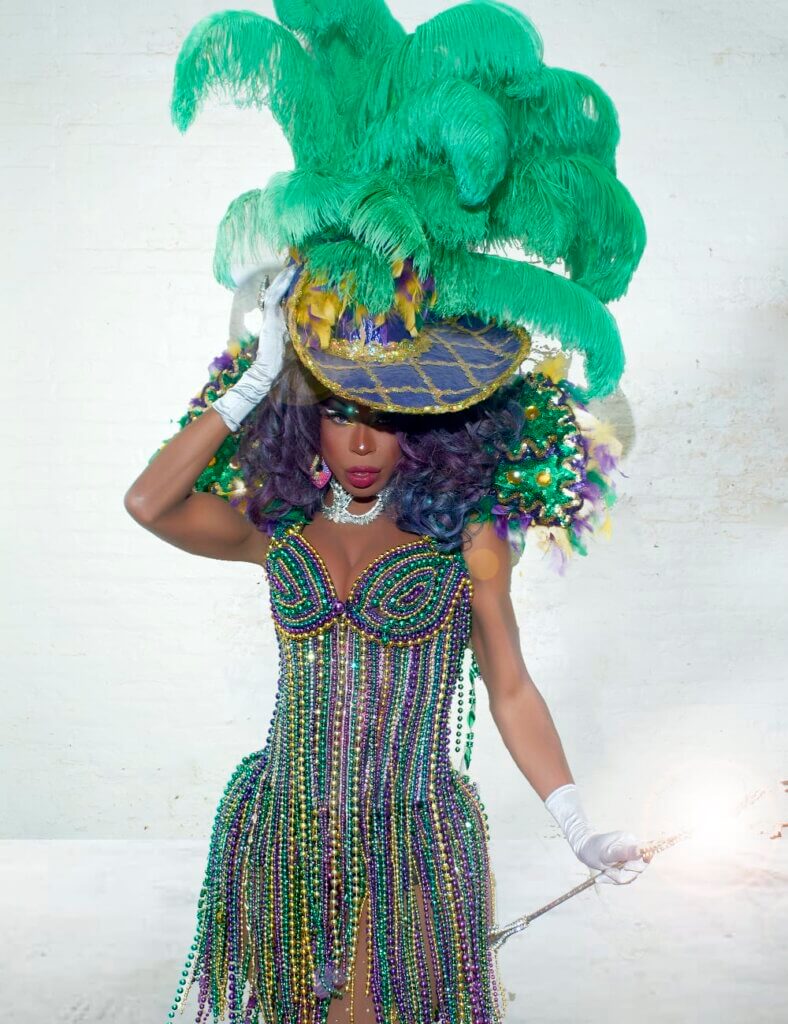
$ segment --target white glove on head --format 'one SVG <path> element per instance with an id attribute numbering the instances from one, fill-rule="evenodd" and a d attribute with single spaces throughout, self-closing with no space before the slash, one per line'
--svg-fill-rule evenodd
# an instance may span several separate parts
<path id="1" fill-rule="evenodd" d="M 237 431 L 243 420 L 268 392 L 274 379 L 282 367 L 285 338 L 287 330 L 281 300 L 287 291 L 298 267 L 292 264 L 279 272 L 264 293 L 263 317 L 255 361 L 242 375 L 237 382 L 215 401 L 211 407 L 217 411 L 232 432 Z"/>
<path id="2" fill-rule="evenodd" d="M 635 836 L 631 832 L 616 831 L 603 833 L 595 832 L 586 819 L 576 784 L 570 783 L 559 787 L 549 794 L 543 802 L 561 828 L 575 855 L 586 865 L 604 871 L 595 879 L 601 883 L 625 883 L 633 881 L 646 867 L 646 862 L 641 859 L 640 847 Z"/>

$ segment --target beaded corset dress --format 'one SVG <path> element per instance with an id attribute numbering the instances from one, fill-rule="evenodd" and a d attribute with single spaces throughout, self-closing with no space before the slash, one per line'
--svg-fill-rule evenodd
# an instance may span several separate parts
<path id="1" fill-rule="evenodd" d="M 354 975 L 360 912 L 366 902 L 369 915 L 367 978 L 358 978 L 375 1006 L 375 1024 L 433 1024 L 427 960 L 433 965 L 440 1021 L 449 1024 L 492 1024 L 503 1019 L 507 1001 L 498 980 L 497 954 L 488 948 L 487 931 L 493 927 L 495 881 L 488 862 L 488 820 L 475 784 L 450 763 L 450 707 L 470 637 L 472 583 L 461 553 L 442 553 L 429 535 L 392 548 L 366 566 L 342 602 L 321 557 L 302 533 L 304 524 L 278 524 L 264 564 L 279 647 L 279 681 L 273 715 L 264 748 L 244 758 L 226 787 L 215 817 L 205 878 L 199 901 L 196 933 L 169 1017 L 182 1010 L 192 984 L 198 988 L 197 1022 L 223 1018 L 242 1024 L 315 1024 L 326 1021 L 330 1003 Z M 414 886 L 423 893 L 427 928 L 420 927 Z"/>

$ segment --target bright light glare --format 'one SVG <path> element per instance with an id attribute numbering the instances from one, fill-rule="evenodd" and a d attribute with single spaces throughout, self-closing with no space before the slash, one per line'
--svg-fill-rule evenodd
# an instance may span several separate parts
<path id="1" fill-rule="evenodd" d="M 681 794 L 677 802 L 677 816 L 690 832 L 689 840 L 698 851 L 721 853 L 735 849 L 746 829 L 742 827 L 741 816 L 737 814 L 736 801 L 731 799 L 731 793 L 720 791 L 719 782 L 703 788 L 693 786 L 691 791 Z"/>
<path id="2" fill-rule="evenodd" d="M 661 810 L 660 816 L 666 823 L 671 822 L 670 832 L 688 832 L 687 842 L 693 854 L 721 856 L 735 852 L 750 828 L 746 812 L 742 814 L 741 801 L 756 788 L 757 781 L 743 764 L 715 761 L 706 763 L 695 761 L 674 769 L 665 775 L 651 795 L 651 810 Z"/>

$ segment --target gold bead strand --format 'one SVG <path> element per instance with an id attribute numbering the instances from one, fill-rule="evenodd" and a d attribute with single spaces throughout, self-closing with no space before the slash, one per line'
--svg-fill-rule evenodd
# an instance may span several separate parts
<path id="1" fill-rule="evenodd" d="M 306 853 L 308 823 L 307 819 L 306 750 L 309 734 L 306 708 L 309 697 L 306 686 L 298 686 L 296 696 L 296 704 L 298 711 L 298 744 L 295 762 L 297 768 L 298 806 L 298 829 L 302 855 Z M 306 872 L 298 872 L 298 898 L 300 917 L 300 939 L 296 964 L 298 974 L 296 1000 L 303 1014 L 310 1003 L 310 988 L 307 967 L 309 940 L 308 930 L 307 879 Z M 299 646 L 299 667 L 302 680 L 308 679 L 311 664 L 314 660 L 314 641 L 311 637 Z"/>

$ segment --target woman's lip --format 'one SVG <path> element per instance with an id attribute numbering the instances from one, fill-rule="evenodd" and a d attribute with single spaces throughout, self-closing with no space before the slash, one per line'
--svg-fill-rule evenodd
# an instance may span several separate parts
<path id="1" fill-rule="evenodd" d="M 348 470 L 347 475 L 352 481 L 367 482 L 372 482 L 378 475 L 379 471 L 363 470 Z"/>

